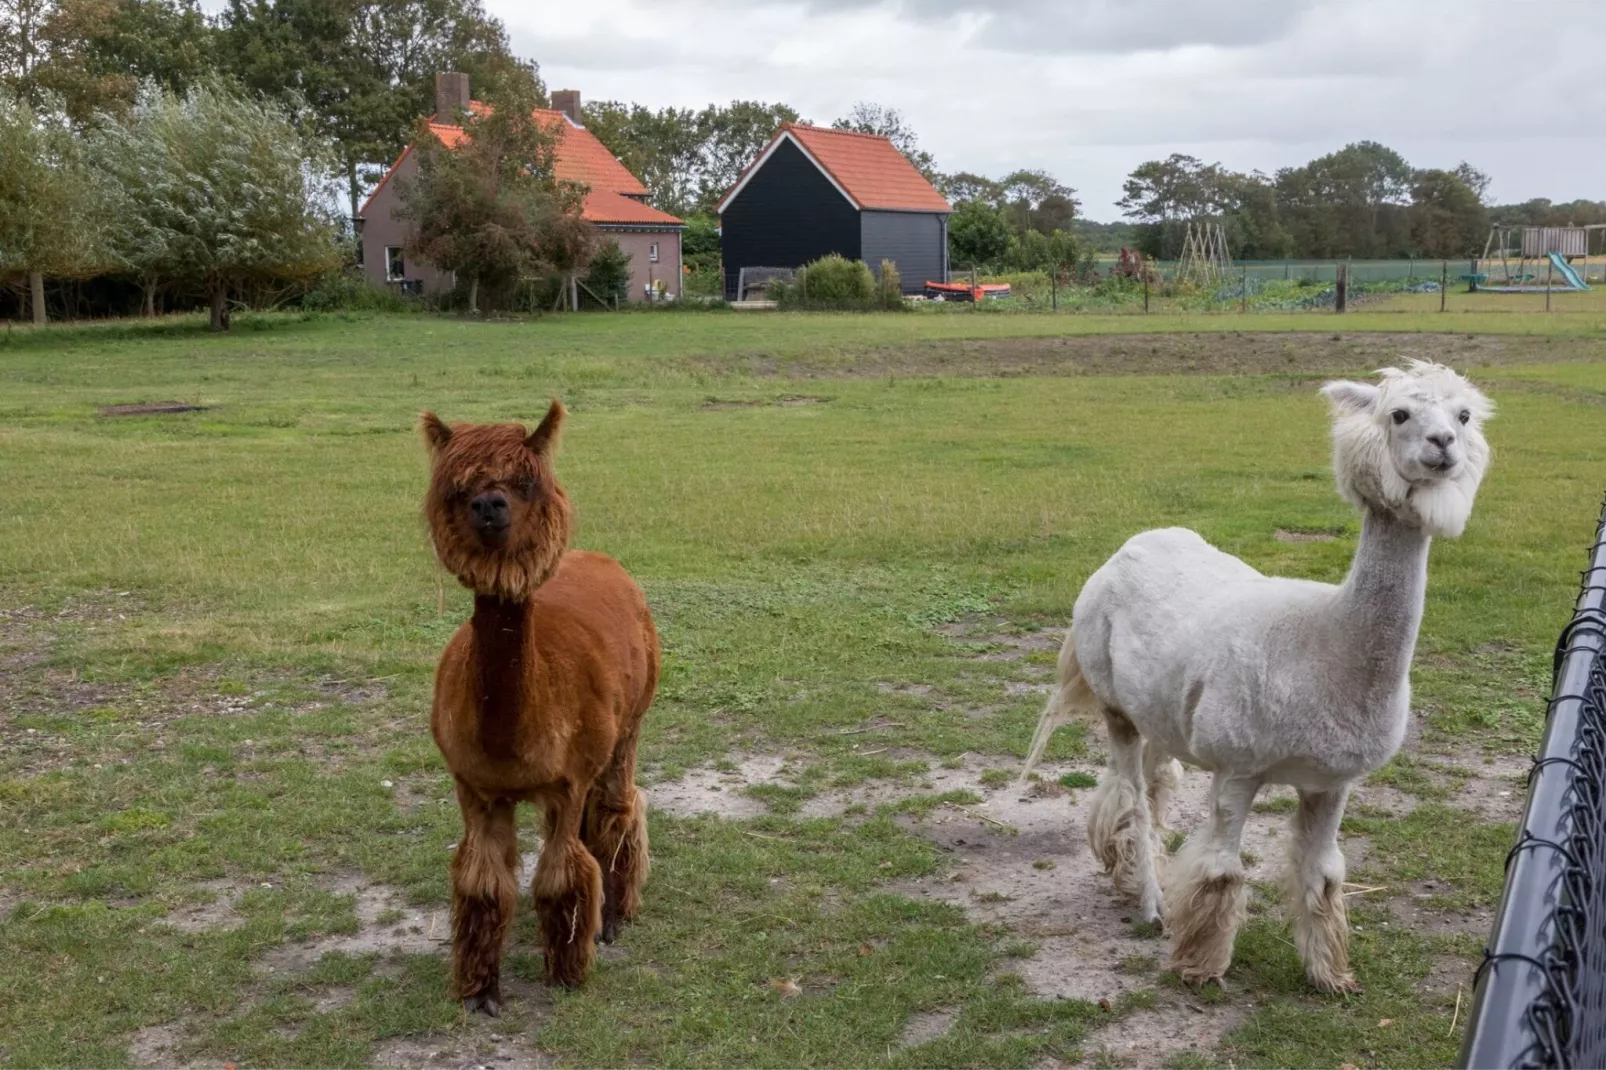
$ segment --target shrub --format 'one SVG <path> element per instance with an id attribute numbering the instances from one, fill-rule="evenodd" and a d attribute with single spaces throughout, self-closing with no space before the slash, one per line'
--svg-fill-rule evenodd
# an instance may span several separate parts
<path id="1" fill-rule="evenodd" d="M 375 286 L 368 282 L 358 269 L 350 268 L 330 272 L 319 279 L 299 300 L 303 310 L 320 312 L 344 310 L 389 311 L 402 311 L 414 305 L 394 290 Z"/>
<path id="2" fill-rule="evenodd" d="M 877 301 L 881 308 L 888 310 L 900 310 L 905 308 L 901 286 L 901 276 L 894 262 L 883 258 L 880 267 L 880 277 L 877 284 Z"/>
<path id="3" fill-rule="evenodd" d="M 593 254 L 584 283 L 596 297 L 609 304 L 626 302 L 629 298 L 631 275 L 630 270 L 631 258 L 621 250 L 616 241 L 607 241 Z M 582 289 L 581 296 L 584 302 L 588 296 Z"/>
<path id="4" fill-rule="evenodd" d="M 775 283 L 770 288 L 781 308 L 865 310 L 875 307 L 877 300 L 876 280 L 868 267 L 861 261 L 851 261 L 833 253 L 799 269 L 790 285 Z"/>

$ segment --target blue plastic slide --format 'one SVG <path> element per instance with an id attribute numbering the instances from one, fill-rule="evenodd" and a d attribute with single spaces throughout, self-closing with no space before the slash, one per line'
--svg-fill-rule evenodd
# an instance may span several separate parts
<path id="1" fill-rule="evenodd" d="M 1559 253 L 1553 252 L 1547 255 L 1551 263 L 1567 284 L 1567 288 L 1575 290 L 1589 290 L 1590 288 L 1573 267 Z"/>

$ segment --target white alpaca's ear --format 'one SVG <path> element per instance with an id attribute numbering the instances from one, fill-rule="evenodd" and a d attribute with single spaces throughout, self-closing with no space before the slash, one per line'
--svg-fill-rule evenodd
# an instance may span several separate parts
<path id="1" fill-rule="evenodd" d="M 1321 389 L 1321 393 L 1328 398 L 1337 413 L 1344 414 L 1366 414 L 1374 410 L 1380 392 L 1377 387 L 1351 381 L 1340 380 L 1327 383 Z"/>

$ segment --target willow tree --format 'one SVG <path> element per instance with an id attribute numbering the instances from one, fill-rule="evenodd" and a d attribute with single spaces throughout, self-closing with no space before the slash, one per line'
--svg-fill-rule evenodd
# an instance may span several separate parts
<path id="1" fill-rule="evenodd" d="M 81 142 L 73 136 L 57 111 L 38 110 L 0 92 L 0 277 L 27 281 L 34 324 L 44 324 L 47 318 L 44 283 L 47 276 L 78 277 L 94 273 L 104 264 L 101 219 Z"/>
<path id="2" fill-rule="evenodd" d="M 277 105 L 247 97 L 216 83 L 205 83 L 181 97 L 149 86 L 142 92 L 127 126 L 108 127 L 96 153 L 119 202 L 112 216 L 111 243 L 125 267 L 148 283 L 165 273 L 200 289 L 208 297 L 213 330 L 228 330 L 230 291 L 252 280 L 296 281 L 314 278 L 339 262 L 326 148 L 301 132 Z"/>

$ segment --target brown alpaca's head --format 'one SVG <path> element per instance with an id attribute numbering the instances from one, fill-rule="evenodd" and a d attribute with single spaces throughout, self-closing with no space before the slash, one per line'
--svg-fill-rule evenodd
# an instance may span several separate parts
<path id="1" fill-rule="evenodd" d="M 566 409 L 554 399 L 544 419 L 532 433 L 517 423 L 448 425 L 428 411 L 421 416 L 421 430 L 432 456 L 432 474 L 424 508 L 437 555 L 444 566 L 478 594 L 513 600 L 526 600 L 556 569 L 570 537 L 571 506 L 554 473 L 553 456 Z"/>

